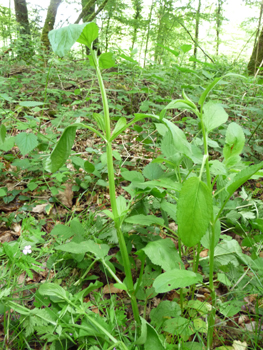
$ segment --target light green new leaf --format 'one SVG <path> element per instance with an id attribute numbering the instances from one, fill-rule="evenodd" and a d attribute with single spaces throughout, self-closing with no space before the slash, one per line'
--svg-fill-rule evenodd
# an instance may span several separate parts
<path id="1" fill-rule="evenodd" d="M 71 24 L 65 27 L 50 31 L 48 35 L 49 40 L 51 44 L 53 52 L 57 55 L 61 57 L 65 56 L 65 55 L 71 48 L 80 36 L 83 30 L 87 25 L 87 23 L 85 23 L 80 25 L 78 24 Z"/>
<path id="2" fill-rule="evenodd" d="M 198 111 L 195 105 L 192 101 L 178 99 L 178 100 L 171 101 L 165 108 L 166 109 L 182 109 L 190 111 L 194 113 L 194 114 L 198 113 Z"/>
<path id="3" fill-rule="evenodd" d="M 38 290 L 41 295 L 48 296 L 53 296 L 58 297 L 62 299 L 66 299 L 66 292 L 60 285 L 53 283 L 45 283 L 41 284 Z"/>
<path id="4" fill-rule="evenodd" d="M 20 106 L 27 107 L 34 107 L 43 105 L 45 103 L 34 101 L 20 101 L 19 104 Z"/>
<path id="5" fill-rule="evenodd" d="M 157 332 L 145 319 L 141 317 L 141 334 L 139 338 L 137 339 L 136 344 L 140 344 L 138 345 L 144 344 L 144 350 L 165 350 L 165 348 L 158 333 Z"/>
<path id="6" fill-rule="evenodd" d="M 117 123 L 112 133 L 112 135 L 110 140 L 113 141 L 126 127 L 126 123 L 127 125 L 126 119 L 125 117 L 121 117 L 117 122 Z"/>
<path id="7" fill-rule="evenodd" d="M 149 226 L 155 224 L 163 226 L 164 224 L 164 220 L 161 218 L 157 217 L 153 215 L 146 215 L 140 214 L 138 215 L 134 215 L 125 219 L 125 222 L 134 224 L 138 224 L 144 226 Z"/>
<path id="8" fill-rule="evenodd" d="M 174 243 L 168 238 L 164 239 L 163 239 L 152 242 L 150 242 L 142 249 L 146 254 L 151 261 L 155 264 L 161 266 L 163 270 L 167 271 L 175 269 L 184 269 L 184 265 L 181 259 L 180 258 L 179 254 L 175 247 Z"/>
<path id="9" fill-rule="evenodd" d="M 202 281 L 202 276 L 191 271 L 187 270 L 174 269 L 166 272 L 158 276 L 155 280 L 153 284 L 154 289 L 158 293 L 165 293 L 177 288 L 183 288 Z"/>
<path id="10" fill-rule="evenodd" d="M 95 171 L 95 166 L 91 163 L 89 161 L 85 161 L 84 164 L 84 170 L 88 173 L 93 173 L 94 169 Z"/>
<path id="11" fill-rule="evenodd" d="M 108 69 L 114 66 L 115 64 L 115 62 L 113 58 L 113 53 L 109 52 L 108 52 L 101 54 L 99 57 L 99 65 L 100 69 Z"/>
<path id="12" fill-rule="evenodd" d="M 196 177 L 192 177 L 185 181 L 182 188 L 178 202 L 177 218 L 178 222 L 179 231 L 179 235 L 182 241 L 186 246 L 191 247 L 199 243 L 201 239 L 206 232 L 212 213 L 212 196 L 207 185 L 198 178 Z"/>
<path id="13" fill-rule="evenodd" d="M 73 145 L 76 133 L 77 126 L 73 125 L 75 126 L 70 126 L 65 129 L 57 144 L 56 145 L 51 154 L 46 160 L 44 163 L 44 169 L 49 172 L 55 172 L 65 163 L 69 156 Z"/>
<path id="14" fill-rule="evenodd" d="M 142 174 L 140 172 L 134 171 L 122 171 L 121 174 L 124 179 L 128 181 L 135 182 L 144 182 L 144 178 Z"/>
<path id="15" fill-rule="evenodd" d="M 209 132 L 214 129 L 225 123 L 228 119 L 228 115 L 225 111 L 223 107 L 220 103 L 212 102 L 214 101 L 210 101 L 204 105 L 203 112 L 203 119 L 207 132 Z"/>
<path id="16" fill-rule="evenodd" d="M 227 129 L 225 143 L 223 151 L 223 156 L 224 154 L 225 161 L 231 157 L 237 156 L 238 155 L 242 152 L 245 142 L 245 138 L 243 130 L 241 126 L 234 122 L 230 123 Z"/>
<path id="17" fill-rule="evenodd" d="M 164 172 L 159 164 L 155 163 L 150 163 L 144 168 L 143 173 L 144 177 L 145 177 L 150 180 L 152 180 L 159 179 L 164 173 Z"/>
<path id="18" fill-rule="evenodd" d="M 35 148 L 38 146 L 38 141 L 37 136 L 31 133 L 30 133 L 22 132 L 24 133 L 20 133 L 15 137 L 15 141 L 23 156 L 30 152 Z"/>
<path id="19" fill-rule="evenodd" d="M 229 183 L 226 189 L 231 197 L 235 191 L 249 179 L 250 179 L 252 175 L 253 175 L 258 171 L 263 168 L 263 162 L 260 163 L 255 165 L 253 165 L 242 170 L 233 178 L 230 184 Z"/>
<path id="20" fill-rule="evenodd" d="M 83 23 L 84 27 L 80 35 L 77 39 L 76 41 L 89 47 L 90 49 L 91 47 L 91 45 L 94 40 L 97 39 L 98 35 L 98 27 L 94 22 L 90 22 L 88 23 Z"/>

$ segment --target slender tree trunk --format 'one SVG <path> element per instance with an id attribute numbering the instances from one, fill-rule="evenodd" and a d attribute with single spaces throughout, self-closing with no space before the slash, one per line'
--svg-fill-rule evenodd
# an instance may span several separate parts
<path id="1" fill-rule="evenodd" d="M 26 0 L 14 0 L 15 9 L 16 19 L 20 26 L 19 31 L 21 35 L 24 35 L 25 34 L 30 36 L 31 35 L 28 17 L 28 13 Z"/>
<path id="2" fill-rule="evenodd" d="M 197 51 L 199 39 L 199 30 L 200 18 L 201 4 L 201 0 L 199 0 L 198 4 L 198 8 L 196 14 L 195 32 L 195 37 L 194 52 L 194 56 L 197 60 Z M 194 69 L 196 66 L 196 62 L 194 62 Z"/>
<path id="3" fill-rule="evenodd" d="M 135 10 L 134 21 L 134 30 L 132 38 L 132 50 L 134 47 L 134 45 L 136 41 L 137 37 L 137 35 L 139 27 L 139 20 L 142 16 L 141 17 L 142 5 L 142 1 L 140 0 L 134 0 L 133 2 Z"/>
<path id="4" fill-rule="evenodd" d="M 220 30 L 222 22 L 221 14 L 222 10 L 222 0 L 218 0 L 217 4 L 216 19 L 216 53 L 217 57 L 219 54 L 220 36 Z"/>
<path id="5" fill-rule="evenodd" d="M 156 44 L 157 44 L 155 48 L 154 60 L 156 63 L 160 55 L 160 48 L 158 45 L 158 44 L 162 44 L 163 40 L 163 17 L 165 14 L 166 4 L 166 0 L 163 1 L 165 2 L 161 4 L 160 7 L 158 15 L 159 23 L 159 28 L 158 28 Z"/>
<path id="6" fill-rule="evenodd" d="M 17 56 L 21 59 L 25 59 L 26 61 L 32 57 L 34 55 L 33 44 L 31 40 L 31 34 L 28 16 L 28 13 L 26 0 L 14 0 L 16 19 L 16 20 L 19 24 L 19 30 L 20 38 L 22 42 L 17 51 Z"/>
<path id="7" fill-rule="evenodd" d="M 108 14 L 109 16 L 107 20 L 106 28 L 105 37 L 106 35 L 105 40 L 105 49 L 106 53 L 108 51 L 109 39 L 109 34 L 110 22 L 111 18 L 110 13 Z"/>
<path id="8" fill-rule="evenodd" d="M 260 33 L 260 31 L 263 11 L 263 0 L 262 1 L 260 11 L 259 21 L 258 26 L 256 37 L 252 54 L 249 61 L 247 69 L 248 70 L 248 74 L 251 75 L 255 74 L 263 59 L 263 26 Z"/>
<path id="9" fill-rule="evenodd" d="M 147 30 L 146 39 L 144 55 L 144 68 L 146 64 L 146 59 L 148 48 L 149 39 L 150 35 L 150 29 L 151 25 L 152 15 L 154 5 L 154 1 L 156 0 L 152 0 L 152 2 L 149 15 L 148 22 L 148 26 Z"/>
<path id="10" fill-rule="evenodd" d="M 62 0 L 50 0 L 50 4 L 48 8 L 47 14 L 44 26 L 42 30 L 41 41 L 46 51 L 48 52 L 50 48 L 50 43 L 48 38 L 48 34 L 54 27 L 56 16 L 58 8 Z"/>

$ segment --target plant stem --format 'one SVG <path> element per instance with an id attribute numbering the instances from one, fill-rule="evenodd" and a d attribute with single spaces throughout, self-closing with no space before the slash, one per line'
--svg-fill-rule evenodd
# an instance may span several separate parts
<path id="1" fill-rule="evenodd" d="M 114 170 L 111 139 L 111 129 L 109 111 L 108 102 L 104 85 L 99 66 L 97 55 L 95 51 L 91 49 L 91 53 L 94 63 L 96 71 L 101 94 L 102 98 L 104 115 L 105 126 L 106 140 L 107 163 L 108 173 L 109 189 L 111 206 L 114 219 L 115 226 L 117 233 L 120 249 L 125 271 L 127 287 L 131 300 L 132 307 L 134 318 L 137 324 L 140 324 L 140 319 L 138 306 L 134 288 L 129 257 L 128 253 L 127 248 L 123 234 L 121 230 L 121 224 L 117 207 L 115 188 Z"/>

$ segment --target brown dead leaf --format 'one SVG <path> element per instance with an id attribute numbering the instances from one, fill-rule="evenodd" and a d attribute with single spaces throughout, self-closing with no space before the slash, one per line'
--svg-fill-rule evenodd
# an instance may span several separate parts
<path id="1" fill-rule="evenodd" d="M 12 233 L 9 231 L 5 232 L 2 236 L 1 234 L 0 241 L 1 243 L 8 242 L 14 241 L 13 240 Z"/>
<path id="2" fill-rule="evenodd" d="M 235 340 L 233 343 L 233 350 L 247 350 L 248 345 L 247 344 L 246 342 L 243 342 Z"/>
<path id="3" fill-rule="evenodd" d="M 110 285 L 105 285 L 103 288 L 103 293 L 106 294 L 119 294 L 123 292 L 122 290 L 115 287 L 114 287 L 113 283 L 108 284 Z"/>
<path id="4" fill-rule="evenodd" d="M 32 210 L 32 212 L 37 213 L 46 213 L 45 208 L 47 207 L 48 203 L 43 203 L 45 204 L 36 205 Z"/>
<path id="5" fill-rule="evenodd" d="M 65 186 L 65 190 L 63 190 L 59 191 L 58 198 L 61 202 L 64 205 L 69 208 L 71 208 L 73 204 L 72 201 L 73 197 L 72 184 L 67 183 L 63 186 Z"/>
<path id="6" fill-rule="evenodd" d="M 200 257 L 203 257 L 201 258 L 206 257 L 208 256 L 208 249 L 206 249 L 200 252 Z"/>
<path id="7" fill-rule="evenodd" d="M 12 230 L 14 231 L 14 235 L 19 236 L 21 235 L 21 225 L 17 223 L 16 223 L 12 225 Z"/>
<path id="8" fill-rule="evenodd" d="M 95 313 L 100 315 L 101 317 L 101 314 L 98 308 L 96 307 L 91 307 L 91 311 Z"/>

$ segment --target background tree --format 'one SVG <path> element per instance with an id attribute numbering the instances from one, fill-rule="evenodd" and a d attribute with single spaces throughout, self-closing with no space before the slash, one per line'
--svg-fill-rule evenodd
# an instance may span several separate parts
<path id="1" fill-rule="evenodd" d="M 198 0 L 198 7 L 196 12 L 196 16 L 195 31 L 195 36 L 194 51 L 194 55 L 196 59 L 197 57 L 197 52 L 199 37 L 199 30 L 200 18 L 201 4 L 201 0 Z M 194 62 L 194 67 L 196 67 L 196 62 Z"/>
<path id="2" fill-rule="evenodd" d="M 56 18 L 57 11 L 60 4 L 62 0 L 50 0 L 50 4 L 47 11 L 47 14 L 43 29 L 42 30 L 41 41 L 46 51 L 48 51 L 50 47 L 50 43 L 48 38 L 48 34 L 54 27 L 55 22 Z"/>
<path id="3" fill-rule="evenodd" d="M 223 0 L 217 0 L 216 17 L 216 53 L 217 57 L 219 54 L 220 36 L 220 30 L 222 22 L 222 12 Z"/>
<path id="4" fill-rule="evenodd" d="M 263 0 L 261 1 L 260 12 L 257 30 L 256 37 L 251 57 L 250 58 L 247 68 L 248 72 L 248 74 L 252 75 L 255 74 L 259 66 L 262 66 L 263 58 L 263 26 L 262 29 L 261 26 L 262 21 L 263 9 Z M 261 29 L 261 31 L 260 32 L 260 27 Z"/>

